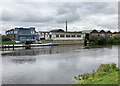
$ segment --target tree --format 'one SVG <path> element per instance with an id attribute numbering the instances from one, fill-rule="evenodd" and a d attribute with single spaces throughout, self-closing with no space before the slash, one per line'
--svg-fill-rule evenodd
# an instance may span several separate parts
<path id="1" fill-rule="evenodd" d="M 10 41 L 12 40 L 8 37 L 4 35 L 2 35 L 1 39 L 2 37 L 2 41 Z"/>

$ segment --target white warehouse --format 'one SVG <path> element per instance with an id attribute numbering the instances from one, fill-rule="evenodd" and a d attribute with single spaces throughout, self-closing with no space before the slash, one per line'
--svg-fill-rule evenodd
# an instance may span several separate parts
<path id="1" fill-rule="evenodd" d="M 82 32 L 65 32 L 64 30 L 60 29 L 55 29 L 57 30 L 52 30 L 49 32 L 43 32 L 39 31 L 39 39 L 42 40 L 83 40 L 84 38 L 84 34 L 83 36 Z"/>

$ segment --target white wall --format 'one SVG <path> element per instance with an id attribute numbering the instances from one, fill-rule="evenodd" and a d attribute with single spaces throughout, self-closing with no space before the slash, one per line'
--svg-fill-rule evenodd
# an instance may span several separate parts
<path id="1" fill-rule="evenodd" d="M 45 40 L 79 40 L 83 40 L 84 38 L 84 34 L 78 33 L 60 33 L 56 32 L 58 33 L 53 32 L 55 33 L 49 32 L 51 33 L 45 33 Z M 40 32 L 39 35 L 40 37 L 38 38 L 44 38 L 44 35 L 40 35 L 42 34 Z M 66 37 L 66 35 L 75 35 L 75 37 Z M 65 37 L 60 37 L 60 35 L 65 35 Z M 81 37 L 77 37 L 77 35 L 81 35 Z M 59 37 L 56 37 L 56 35 L 59 35 Z M 50 39 L 50 35 L 51 35 L 51 39 Z"/>

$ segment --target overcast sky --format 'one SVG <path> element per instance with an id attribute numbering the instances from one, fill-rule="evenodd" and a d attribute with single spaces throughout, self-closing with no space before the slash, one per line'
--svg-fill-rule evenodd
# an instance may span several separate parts
<path id="1" fill-rule="evenodd" d="M 7 30 L 16 26 L 25 26 L 23 27 L 35 26 L 37 32 L 38 31 L 48 31 L 54 29 L 64 29 L 65 31 L 65 22 L 67 19 L 68 23 L 68 31 L 76 31 L 96 29 L 99 30 L 103 29 L 107 30 L 116 31 L 118 30 L 118 3 L 116 2 L 4 2 L 0 3 L 0 28 L 2 28 L 2 32 L 1 30 L 0 33 L 4 33 Z"/>

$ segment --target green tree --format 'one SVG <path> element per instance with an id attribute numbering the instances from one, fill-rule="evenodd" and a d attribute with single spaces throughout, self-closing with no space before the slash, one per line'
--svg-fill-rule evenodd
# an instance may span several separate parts
<path id="1" fill-rule="evenodd" d="M 12 40 L 8 37 L 4 35 L 0 38 L 2 38 L 2 41 L 10 41 Z"/>

